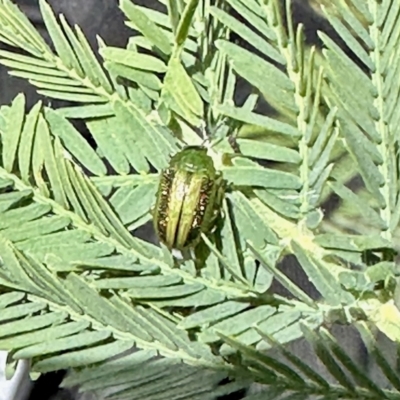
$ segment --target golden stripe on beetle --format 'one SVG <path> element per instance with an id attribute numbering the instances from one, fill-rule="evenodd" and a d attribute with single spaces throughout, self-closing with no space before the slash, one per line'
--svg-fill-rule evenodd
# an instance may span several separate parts
<path id="1" fill-rule="evenodd" d="M 220 212 L 224 189 L 223 184 L 222 174 L 216 170 L 212 159 L 207 153 L 206 147 L 200 146 L 187 146 L 172 157 L 168 168 L 163 171 L 161 175 L 154 214 L 154 226 L 159 238 L 168 248 L 180 250 L 195 246 L 200 239 L 202 233 L 206 233 L 211 231 Z"/>

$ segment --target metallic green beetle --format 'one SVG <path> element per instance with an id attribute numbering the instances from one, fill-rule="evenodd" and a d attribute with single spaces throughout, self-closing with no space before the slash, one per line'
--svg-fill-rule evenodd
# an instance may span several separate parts
<path id="1" fill-rule="evenodd" d="M 222 174 L 216 171 L 212 158 L 207 153 L 207 149 L 202 146 L 188 146 L 172 157 L 168 168 L 162 171 L 153 218 L 154 226 L 160 241 L 170 249 L 182 250 L 196 245 L 200 239 L 202 233 L 210 232 L 220 211 L 224 188 Z"/>

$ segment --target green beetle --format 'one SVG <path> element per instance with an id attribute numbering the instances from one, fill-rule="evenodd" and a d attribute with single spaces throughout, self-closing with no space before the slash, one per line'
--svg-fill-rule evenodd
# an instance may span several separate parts
<path id="1" fill-rule="evenodd" d="M 213 160 L 207 153 L 207 148 L 202 146 L 187 146 L 172 157 L 168 168 L 162 171 L 153 218 L 154 226 L 160 241 L 170 249 L 182 250 L 196 246 L 200 239 L 202 233 L 210 232 L 220 211 L 224 190 L 224 182 L 221 173 L 216 170 Z"/>

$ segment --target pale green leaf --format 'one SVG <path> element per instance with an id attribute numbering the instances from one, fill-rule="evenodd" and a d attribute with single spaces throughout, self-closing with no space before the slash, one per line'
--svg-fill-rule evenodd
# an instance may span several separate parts
<path id="1" fill-rule="evenodd" d="M 293 241 L 291 245 L 295 255 L 307 275 L 316 288 L 327 302 L 332 305 L 338 305 L 344 302 L 350 302 L 353 300 L 353 296 L 349 293 L 344 291 L 329 270 L 327 265 L 317 261 L 312 255 L 309 255 L 303 250 L 298 242 Z"/>
<path id="2" fill-rule="evenodd" d="M 173 104 L 175 103 L 183 114 L 182 116 L 190 123 L 194 125 L 199 125 L 200 121 L 204 113 L 203 102 L 194 85 L 192 80 L 182 65 L 178 58 L 172 57 L 169 62 L 168 67 L 168 71 L 164 80 L 164 85 L 162 95 L 162 99 L 170 105 L 170 98 L 173 98 Z M 174 111 L 178 111 L 175 108 Z"/>
<path id="3" fill-rule="evenodd" d="M 67 150 L 75 157 L 87 168 L 95 174 L 100 176 L 106 174 L 106 167 L 95 151 L 91 148 L 87 142 L 72 125 L 64 118 L 49 108 L 45 108 L 45 117 L 48 122 L 52 134 L 59 137 Z"/>
<path id="4" fill-rule="evenodd" d="M 132 81 L 147 88 L 151 89 L 158 92 L 162 88 L 162 84 L 159 78 L 155 74 L 144 71 L 137 69 L 132 68 L 118 63 L 119 62 L 107 62 L 104 64 L 108 71 L 116 76 L 122 77 Z"/>
<path id="5" fill-rule="evenodd" d="M 153 44 L 160 49 L 163 53 L 167 55 L 171 53 L 171 46 L 168 40 L 158 26 L 152 21 L 135 5 L 129 0 L 120 0 L 120 7 L 127 16 L 135 25 L 138 30 Z"/>
<path id="6" fill-rule="evenodd" d="M 132 51 L 114 47 L 106 47 L 100 50 L 100 54 L 107 60 L 113 61 L 117 60 L 119 64 L 125 65 L 132 68 L 142 70 L 154 72 L 159 73 L 163 73 L 167 71 L 167 67 L 164 62 L 157 58 L 153 56 Z"/>
<path id="7" fill-rule="evenodd" d="M 123 223 L 127 225 L 132 223 L 150 211 L 152 205 L 154 205 L 157 187 L 152 182 L 134 187 L 130 186 L 122 187 L 116 191 L 110 199 L 110 202 Z"/>
<path id="8" fill-rule="evenodd" d="M 59 56 L 63 61 L 69 69 L 74 69 L 82 76 L 83 72 L 80 64 L 75 54 L 57 21 L 53 12 L 49 5 L 43 0 L 39 0 L 39 4 L 43 20 L 50 35 L 52 39 L 55 48 Z"/>
<path id="9" fill-rule="evenodd" d="M 237 186 L 248 186 L 279 189 L 299 189 L 301 185 L 299 178 L 293 174 L 273 169 L 264 168 L 260 167 L 256 164 L 246 160 L 239 161 L 235 160 L 235 166 L 231 167 L 227 167 L 223 169 L 224 178 L 229 182 Z"/>
<path id="10" fill-rule="evenodd" d="M 116 117 L 112 117 L 98 118 L 88 121 L 87 125 L 100 151 L 102 152 L 116 172 L 120 174 L 125 175 L 129 173 L 130 169 L 129 163 L 124 152 L 120 150 L 124 147 L 122 130 L 116 130 L 117 126 L 115 122 Z"/>
<path id="11" fill-rule="evenodd" d="M 93 104 L 78 106 L 65 107 L 59 108 L 54 111 L 58 114 L 65 118 L 78 119 L 87 119 L 103 117 L 107 117 L 113 115 L 113 110 L 111 104 L 105 103 L 107 104 Z"/>
<path id="12" fill-rule="evenodd" d="M 244 310 L 249 307 L 249 304 L 245 302 L 242 303 L 229 301 L 209 308 L 205 310 L 199 311 L 187 317 L 180 322 L 178 326 L 184 329 L 190 329 L 199 326 L 207 325 L 212 322 L 216 322 L 232 316 Z"/>
<path id="13" fill-rule="evenodd" d="M 23 94 L 19 94 L 14 100 L 11 106 L 6 113 L 6 118 L 7 122 L 6 131 L 2 132 L 2 146 L 3 144 L 2 153 L 2 163 L 5 169 L 10 172 L 13 170 L 23 128 L 23 124 L 25 119 L 25 98 Z"/>
<path id="14" fill-rule="evenodd" d="M 265 55 L 280 64 L 285 64 L 285 60 L 282 56 L 276 49 L 276 48 L 269 43 L 259 35 L 246 26 L 227 13 L 218 8 L 214 6 L 210 8 L 212 15 L 250 44 L 255 48 L 260 51 Z M 267 32 L 271 35 L 270 28 L 264 24 L 263 28 L 263 32 Z M 264 23 L 258 19 L 259 25 L 261 25 Z M 238 5 L 241 3 L 237 2 L 235 3 Z M 240 7 L 241 10 L 246 7 Z"/>
<path id="15" fill-rule="evenodd" d="M 300 134 L 296 128 L 289 124 L 254 112 L 251 112 L 245 108 L 235 107 L 228 105 L 220 105 L 215 108 L 224 115 L 233 118 L 233 119 L 264 128 L 269 131 L 270 131 L 284 135 L 296 137 L 300 135 Z"/>
<path id="16" fill-rule="evenodd" d="M 235 221 L 236 229 L 243 238 L 245 240 L 255 244 L 258 248 L 263 248 L 267 242 L 273 244 L 277 244 L 277 238 L 275 234 L 265 222 L 257 212 L 248 198 L 239 192 L 233 192 L 228 198 L 232 203 L 232 209 Z"/>
<path id="17" fill-rule="evenodd" d="M 20 144 L 18 148 L 18 165 L 21 176 L 25 183 L 29 182 L 31 167 L 33 148 L 39 115 L 42 105 L 39 101 L 31 110 L 28 114 L 21 134 L 21 139 Z"/>

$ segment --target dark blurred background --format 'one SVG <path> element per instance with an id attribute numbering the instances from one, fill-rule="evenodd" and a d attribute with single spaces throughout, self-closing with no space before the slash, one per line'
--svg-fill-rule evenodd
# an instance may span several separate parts
<path id="1" fill-rule="evenodd" d="M 70 23 L 80 25 L 93 47 L 97 49 L 96 40 L 96 35 L 100 35 L 107 45 L 122 47 L 126 45 L 128 37 L 134 33 L 124 25 L 124 17 L 118 7 L 118 0 L 47 0 L 52 7 L 56 14 L 63 13 Z M 41 376 L 34 386 L 29 400 L 85 400 L 96 399 L 90 394 L 78 395 L 76 390 L 62 390 L 58 387 L 66 372 L 60 371 Z M 307 40 L 317 44 L 317 29 L 323 30 L 333 36 L 332 30 L 322 17 L 311 8 L 306 0 L 296 0 L 294 4 L 294 21 L 304 23 Z M 27 98 L 28 107 L 35 103 L 39 97 L 32 86 L 24 80 L 10 77 L 4 67 L 0 66 L 0 104 L 7 104 L 20 92 L 24 92 Z M 45 38 L 48 38 L 39 10 L 37 0 L 14 0 Z M 362 362 L 364 354 L 357 336 L 349 329 L 342 327 L 336 327 L 335 332 L 342 338 L 341 342 L 351 354 Z M 287 259 L 283 266 L 284 271 L 305 290 L 315 297 L 315 291 L 293 259 Z M 320 370 L 321 367 L 314 358 L 307 344 L 302 341 L 297 341 L 291 344 L 291 348 L 295 352 L 313 367 Z M 246 97 L 248 90 L 246 83 L 242 82 L 238 86 L 238 100 Z M 160 7 L 158 1 L 148 0 L 133 0 L 137 3 L 154 8 Z M 227 400 L 236 400 L 243 397 L 245 393 L 237 393 L 223 399 Z M 260 111 L 267 112 L 268 108 L 265 104 Z M 53 106 L 62 105 L 58 102 L 51 100 Z M 280 293 L 281 289 L 277 286 L 276 291 Z M 48 105 L 50 100 L 44 99 Z M 238 40 L 234 36 L 232 40 Z M 252 387 L 253 391 L 258 389 Z"/>

